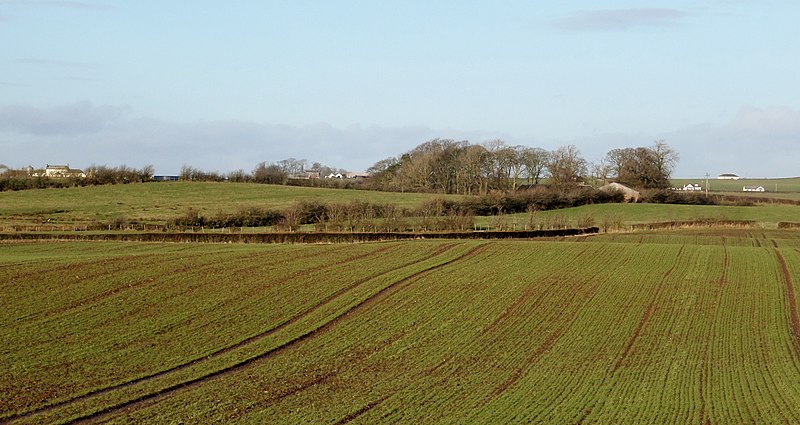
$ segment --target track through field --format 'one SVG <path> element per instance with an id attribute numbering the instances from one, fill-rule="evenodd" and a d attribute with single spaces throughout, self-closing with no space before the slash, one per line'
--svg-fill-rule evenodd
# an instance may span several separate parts
<path id="1" fill-rule="evenodd" d="M 308 339 L 324 334 L 338 323 L 395 291 L 404 284 L 440 268 L 465 259 L 477 254 L 486 248 L 486 244 L 482 244 L 468 250 L 455 258 L 433 265 L 390 284 L 362 301 L 350 307 L 327 322 L 267 351 L 240 361 L 211 373 L 177 383 L 157 391 L 148 393 L 131 400 L 108 407 L 99 411 L 69 420 L 76 423 L 98 419 L 126 408 L 133 408 L 137 405 L 159 400 L 180 390 L 194 388 L 216 378 L 220 378 L 248 367 L 254 362 L 265 359 Z M 384 276 L 415 264 L 417 262 L 408 262 L 399 267 L 357 282 L 331 295 L 318 304 L 279 326 L 220 350 L 212 354 L 155 374 L 122 384 L 96 391 L 61 403 L 7 419 L 5 420 L 27 419 L 39 414 L 51 413 L 60 408 L 67 408 L 71 405 L 113 392 L 158 379 L 209 361 L 238 349 L 254 343 L 284 329 L 306 317 L 323 306 L 332 302 L 368 281 Z M 453 243 L 440 246 L 436 253 L 437 258 L 459 245 Z"/>

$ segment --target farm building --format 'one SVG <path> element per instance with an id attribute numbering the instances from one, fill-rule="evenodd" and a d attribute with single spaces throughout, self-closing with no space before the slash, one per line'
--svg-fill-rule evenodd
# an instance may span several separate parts
<path id="1" fill-rule="evenodd" d="M 624 196 L 625 202 L 639 202 L 640 198 L 640 193 L 637 191 L 619 183 L 614 182 L 609 184 L 608 184 L 601 187 L 598 189 L 607 192 L 621 192 Z"/>
<path id="2" fill-rule="evenodd" d="M 744 186 L 743 189 L 744 192 L 765 192 L 765 188 L 762 186 Z"/>
<path id="3" fill-rule="evenodd" d="M 65 165 L 53 165 L 47 164 L 45 170 L 39 170 L 41 171 L 30 173 L 36 177 L 60 178 L 77 177 L 86 177 L 86 174 L 82 170 L 76 169 L 70 169 L 69 164 Z"/>
<path id="4" fill-rule="evenodd" d="M 719 180 L 739 180 L 740 178 L 738 175 L 729 173 L 722 173 L 724 174 L 720 174 L 718 177 Z"/>
<path id="5" fill-rule="evenodd" d="M 680 190 L 687 191 L 702 191 L 702 189 L 701 185 L 697 184 L 690 184 L 692 183 L 682 186 L 684 187 Z"/>

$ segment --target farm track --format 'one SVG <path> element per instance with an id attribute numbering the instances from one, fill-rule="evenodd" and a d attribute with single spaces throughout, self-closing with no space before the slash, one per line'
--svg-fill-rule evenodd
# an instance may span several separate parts
<path id="1" fill-rule="evenodd" d="M 386 396 L 379 399 L 369 403 L 362 408 L 348 415 L 335 423 L 334 425 L 343 425 L 352 421 L 365 414 L 370 410 L 384 402 L 390 396 Z"/>
<path id="2" fill-rule="evenodd" d="M 486 249 L 486 244 L 482 244 L 457 257 L 414 273 L 381 289 L 370 297 L 354 305 L 329 321 L 265 352 L 248 358 L 216 371 L 169 386 L 163 389 L 140 396 L 136 398 L 69 421 L 73 423 L 94 420 L 112 413 L 151 401 L 159 400 L 172 394 L 179 390 L 194 388 L 208 381 L 225 376 L 246 368 L 257 361 L 265 359 L 308 339 L 325 333 L 348 316 L 365 308 L 391 293 L 403 284 L 433 271 L 477 254 Z M 94 398 L 173 374 L 216 358 L 259 341 L 299 321 L 350 291 L 371 280 L 410 266 L 418 262 L 413 260 L 391 270 L 361 280 L 339 291 L 284 323 L 274 328 L 208 355 L 180 365 L 164 371 L 121 384 L 101 389 L 55 404 L 3 419 L 3 422 L 30 418 L 36 415 L 49 413 Z M 446 244 L 437 249 L 434 255 L 442 255 L 458 244 Z"/>
<path id="3" fill-rule="evenodd" d="M 798 316 L 797 303 L 791 275 L 790 271 L 785 259 L 779 249 L 775 248 L 775 252 L 786 287 L 786 289 L 790 312 L 790 327 L 793 338 L 795 352 L 799 359 L 800 357 L 800 316 Z"/>
<path id="4" fill-rule="evenodd" d="M 83 401 L 154 380 L 189 368 L 209 361 L 223 355 L 252 344 L 270 336 L 297 322 L 327 304 L 335 300 L 344 294 L 371 280 L 400 269 L 414 265 L 415 261 L 402 264 L 397 268 L 362 279 L 336 292 L 287 321 L 282 323 L 277 326 L 226 347 L 217 350 L 211 353 L 165 370 L 118 384 L 94 390 L 82 395 L 38 408 L 3 420 L 10 420 L 23 419 L 35 415 L 48 412 Z M 387 246 L 367 253 L 351 256 L 335 264 L 324 264 L 313 269 L 324 270 L 337 265 L 341 265 L 390 251 L 397 246 Z M 434 255 L 440 255 L 454 246 L 454 243 L 438 247 Z M 289 278 L 295 277 L 301 273 L 307 273 L 309 269 L 289 276 Z M 257 253 L 247 256 L 255 258 L 262 254 Z M 175 272 L 189 270 L 185 267 Z M 208 265 L 203 268 L 210 268 L 214 265 Z"/>

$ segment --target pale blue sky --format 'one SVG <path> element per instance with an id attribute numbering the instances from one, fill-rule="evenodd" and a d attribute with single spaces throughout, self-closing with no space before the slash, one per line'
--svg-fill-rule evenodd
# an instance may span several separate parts
<path id="1" fill-rule="evenodd" d="M 498 137 L 507 142 L 552 149 L 574 143 L 589 161 L 596 161 L 613 148 L 647 145 L 662 138 L 679 151 L 682 159 L 674 175 L 689 177 L 730 172 L 752 177 L 800 175 L 795 159 L 800 157 L 800 1 L 713 0 L 656 2 L 626 1 L 310 1 L 60 1 L 0 0 L 0 163 L 15 167 L 67 162 L 79 168 L 94 164 L 141 166 L 153 163 L 158 173 L 176 173 L 183 164 L 225 172 L 293 156 L 359 171 L 386 157 L 398 155 L 434 137 L 465 139 L 477 144 Z"/>

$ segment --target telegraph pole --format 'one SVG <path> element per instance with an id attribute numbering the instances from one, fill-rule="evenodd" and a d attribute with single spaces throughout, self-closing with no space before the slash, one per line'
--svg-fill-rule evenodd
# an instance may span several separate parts
<path id="1" fill-rule="evenodd" d="M 708 195 L 709 173 L 706 173 L 705 176 L 705 194 Z"/>

